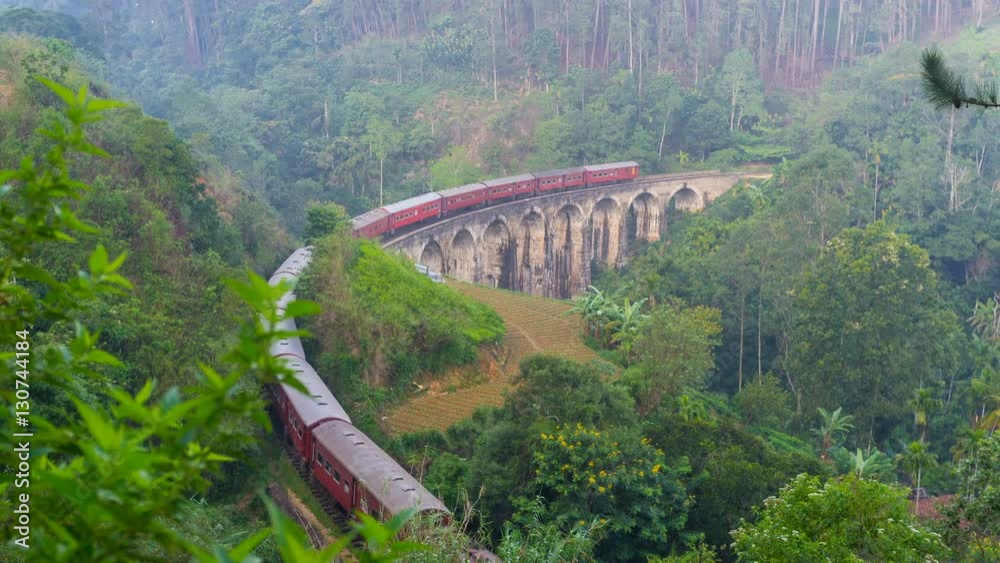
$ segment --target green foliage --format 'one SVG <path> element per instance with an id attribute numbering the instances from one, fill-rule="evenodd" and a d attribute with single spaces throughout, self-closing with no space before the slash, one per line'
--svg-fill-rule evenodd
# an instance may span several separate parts
<path id="1" fill-rule="evenodd" d="M 439 159 L 430 166 L 431 182 L 432 187 L 437 190 L 442 190 L 470 183 L 479 179 L 482 174 L 475 164 L 468 159 L 467 152 L 459 147 L 453 147 L 447 155 Z"/>
<path id="2" fill-rule="evenodd" d="M 780 384 L 776 377 L 770 373 L 757 377 L 735 395 L 734 400 L 736 409 L 746 424 L 778 429 L 783 428 L 791 418 L 792 412 L 790 405 L 791 395 Z"/>
<path id="3" fill-rule="evenodd" d="M 409 260 L 385 252 L 371 241 L 355 239 L 345 232 L 318 241 L 312 264 L 302 279 L 302 294 L 313 296 L 325 309 L 312 327 L 324 352 L 351 355 L 360 361 L 358 376 L 366 383 L 378 387 L 405 387 L 419 371 L 437 372 L 449 366 L 467 364 L 475 360 L 480 346 L 496 342 L 503 336 L 504 328 L 501 318 L 486 306 L 475 302 L 442 284 L 436 284 L 415 270 Z"/>
<path id="4" fill-rule="evenodd" d="M 502 538 L 496 553 L 504 561 L 515 563 L 554 563 L 559 562 L 576 563 L 593 560 L 593 553 L 597 537 L 601 534 L 603 527 L 596 517 L 589 522 L 575 522 L 565 533 L 552 519 L 547 513 L 550 509 L 540 497 L 532 500 L 523 500 L 519 503 L 519 509 L 513 520 L 504 523 Z"/>
<path id="5" fill-rule="evenodd" d="M 906 409 L 903 404 L 920 382 L 932 381 L 940 374 L 934 367 L 946 367 L 948 362 L 947 335 L 956 328 L 954 315 L 941 309 L 938 301 L 936 277 L 930 267 L 926 252 L 880 222 L 863 229 L 848 229 L 831 242 L 826 252 L 806 276 L 796 296 L 797 315 L 790 358 L 790 369 L 795 370 L 806 408 L 831 400 L 855 413 L 867 429 L 883 432 L 879 424 L 896 420 Z"/>
<path id="6" fill-rule="evenodd" d="M 757 520 L 752 524 L 744 521 L 733 533 L 734 547 L 740 561 L 809 561 L 829 559 L 839 561 L 889 560 L 905 562 L 949 560 L 950 552 L 937 534 L 925 530 L 913 521 L 904 492 L 876 481 L 860 479 L 851 476 L 822 482 L 821 478 L 802 474 L 783 487 L 778 496 L 769 498 L 759 512 Z"/>
<path id="7" fill-rule="evenodd" d="M 779 449 L 750 433 L 729 417 L 692 419 L 668 412 L 662 408 L 647 417 L 643 432 L 652 439 L 652 444 L 664 451 L 669 464 L 675 458 L 685 457 L 692 468 L 689 493 L 695 500 L 689 511 L 688 529 L 705 534 L 706 542 L 716 546 L 727 546 L 730 542 L 729 531 L 737 527 L 741 517 L 749 519 L 752 515 L 752 509 L 800 472 L 820 473 L 824 470 L 811 454 L 807 457 L 796 452 Z"/>
<path id="8" fill-rule="evenodd" d="M 648 413 L 655 409 L 663 397 L 678 395 L 683 388 L 688 386 L 698 388 L 704 385 L 705 378 L 714 365 L 712 350 L 718 342 L 718 336 L 722 329 L 719 323 L 720 311 L 704 307 L 683 308 L 665 305 L 654 310 L 636 342 L 636 350 L 639 360 L 638 369 L 627 372 L 628 383 L 633 387 L 641 413 Z"/>
<path id="9" fill-rule="evenodd" d="M 325 236 L 337 233 L 345 234 L 349 229 L 350 217 L 341 205 L 330 203 L 324 204 L 314 203 L 306 208 L 306 218 L 307 222 L 305 233 L 307 243 L 313 243 Z"/>
<path id="10" fill-rule="evenodd" d="M 529 420 L 550 418 L 559 423 L 579 423 L 598 426 L 616 425 L 631 422 L 634 418 L 633 403 L 625 391 L 606 382 L 593 366 L 579 364 L 567 359 L 541 355 L 533 355 L 523 360 L 516 380 L 517 386 L 506 400 L 506 406 L 517 420 Z"/>
<path id="11" fill-rule="evenodd" d="M 236 437 L 231 420 L 245 420 L 269 428 L 256 388 L 243 384 L 249 378 L 270 385 L 284 380 L 298 386 L 292 372 L 269 354 L 269 343 L 288 334 L 271 329 L 280 318 L 294 318 L 316 311 L 308 302 L 277 313 L 277 300 L 289 287 L 273 287 L 252 272 L 247 283 L 227 279 L 228 286 L 267 322 L 244 327 L 240 343 L 221 359 L 232 368 L 223 373 L 201 363 L 197 383 L 183 392 L 175 385 L 158 394 L 151 378 L 134 394 L 107 383 L 98 402 L 89 404 L 76 395 L 76 379 L 98 377 L 93 366 L 122 366 L 116 357 L 98 348 L 98 339 L 78 321 L 79 306 L 104 294 L 120 294 L 132 285 L 118 273 L 125 260 L 124 253 L 112 261 L 101 244 L 88 256 L 87 267 L 67 282 L 30 260 L 40 245 L 73 242 L 70 232 L 94 233 L 96 229 L 81 222 L 67 203 L 90 187 L 72 178 L 66 162 L 71 151 L 106 156 L 103 151 L 85 140 L 83 124 L 99 120 L 101 112 L 119 104 L 89 97 L 84 87 L 77 92 L 45 79 L 39 79 L 68 106 L 62 118 L 40 132 L 52 141 L 44 159 L 24 158 L 20 170 L 1 170 L 0 216 L 7 227 L 0 236 L 3 304 L 0 310 L 6 331 L 0 340 L 15 349 L 28 351 L 31 366 L 24 390 L 50 385 L 65 393 L 77 414 L 57 425 L 34 410 L 28 420 L 35 436 L 25 442 L 8 434 L 1 439 L 6 463 L 17 467 L 17 451 L 35 444 L 25 468 L 13 483 L 14 490 L 31 489 L 19 495 L 19 503 L 31 506 L 31 535 L 1 549 L 4 556 L 25 556 L 28 561 L 62 562 L 164 560 L 185 555 L 201 561 L 261 561 L 252 553 L 271 532 L 261 529 L 231 551 L 220 546 L 211 552 L 198 545 L 180 522 L 189 515 L 189 493 L 206 491 L 210 477 L 218 475 Z M 392 539 L 410 515 L 404 512 L 384 526 L 364 517 L 360 532 L 370 543 L 372 552 L 357 554 L 363 561 L 394 561 L 416 546 Z M 277 544 L 286 562 L 326 561 L 349 544 L 350 536 L 318 555 L 271 506 Z M 58 332 L 72 320 L 76 336 L 63 344 L 38 347 L 34 337 Z M 3 390 L 5 427 L 14 427 L 14 392 Z M 27 395 L 18 396 L 17 410 L 29 411 Z M 41 284 L 45 291 L 19 285 L 22 279 Z M 4 353 L 7 369 L 14 368 L 14 353 Z M 5 477 L 2 487 L 6 490 L 12 483 Z"/>
<path id="12" fill-rule="evenodd" d="M 602 559 L 627 560 L 662 550 L 679 536 L 685 527 L 687 508 L 687 493 L 685 485 L 678 479 L 690 470 L 684 458 L 674 460 L 672 467 L 667 465 L 662 450 L 655 449 L 645 437 L 637 441 L 634 436 L 616 431 L 602 431 L 578 423 L 575 427 L 566 423 L 557 427 L 548 434 L 541 432 L 533 451 L 534 483 L 549 500 L 548 517 L 565 528 L 575 522 L 582 526 L 596 518 L 604 527 L 603 538 L 597 547 Z"/>

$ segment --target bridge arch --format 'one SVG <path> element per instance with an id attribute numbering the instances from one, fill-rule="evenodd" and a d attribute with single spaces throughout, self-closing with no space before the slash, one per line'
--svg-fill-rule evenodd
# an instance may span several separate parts
<path id="1" fill-rule="evenodd" d="M 546 250 L 547 226 L 544 216 L 541 211 L 533 206 L 521 219 L 515 234 L 517 277 L 517 289 L 528 294 L 542 294 L 544 290 L 544 282 L 546 266 Z"/>
<path id="2" fill-rule="evenodd" d="M 629 241 L 636 240 L 654 241 L 659 240 L 660 219 L 661 213 L 659 201 L 655 195 L 649 192 L 642 191 L 631 199 L 626 215 L 626 236 Z"/>
<path id="3" fill-rule="evenodd" d="M 620 240 L 623 216 L 622 207 L 616 197 L 606 196 L 597 202 L 593 207 L 590 219 L 590 230 L 591 252 L 592 259 L 606 266 L 616 266 L 620 253 Z"/>
<path id="4" fill-rule="evenodd" d="M 482 283 L 489 286 L 507 289 L 514 289 L 515 271 L 516 260 L 514 255 L 515 247 L 512 243 L 511 231 L 505 218 L 496 217 L 489 224 L 485 230 L 480 242 L 480 255 L 482 263 Z"/>
<path id="5" fill-rule="evenodd" d="M 554 218 L 552 233 L 552 244 L 555 267 L 555 278 L 557 282 L 555 294 L 560 298 L 568 298 L 583 291 L 586 277 L 584 254 L 584 215 L 579 207 L 574 204 L 566 204 L 561 207 Z"/>
<path id="6" fill-rule="evenodd" d="M 431 239 L 424 247 L 421 253 L 419 262 L 434 271 L 444 274 L 445 270 L 445 263 L 444 254 L 439 243 L 435 240 Z"/>
<path id="7" fill-rule="evenodd" d="M 683 211 L 693 211 L 702 209 L 704 206 L 703 196 L 695 189 L 685 183 L 681 188 L 673 193 L 671 197 L 671 202 L 676 210 Z"/>
<path id="8" fill-rule="evenodd" d="M 476 263 L 476 246 L 474 237 L 468 229 L 463 228 L 454 235 L 450 247 L 449 259 L 447 265 L 447 274 L 459 280 L 471 282 L 475 281 Z"/>

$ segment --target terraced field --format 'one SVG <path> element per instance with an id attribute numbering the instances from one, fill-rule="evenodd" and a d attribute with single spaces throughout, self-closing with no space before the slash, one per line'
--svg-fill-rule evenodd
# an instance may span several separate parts
<path id="1" fill-rule="evenodd" d="M 581 340 L 582 322 L 579 316 L 567 314 L 572 307 L 568 302 L 532 296 L 448 280 L 448 284 L 465 294 L 491 306 L 502 316 L 507 326 L 506 347 L 508 355 L 500 361 L 495 374 L 487 382 L 453 391 L 419 396 L 402 405 L 388 416 L 388 424 L 392 431 L 404 433 L 428 429 L 443 429 L 470 416 L 476 408 L 483 406 L 500 406 L 503 401 L 503 393 L 510 385 L 511 378 L 517 373 L 520 360 L 533 353 L 544 353 L 556 355 L 584 363 L 604 361 Z"/>

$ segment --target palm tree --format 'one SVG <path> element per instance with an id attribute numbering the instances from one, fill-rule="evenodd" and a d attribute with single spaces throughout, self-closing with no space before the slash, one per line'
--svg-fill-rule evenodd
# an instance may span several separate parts
<path id="1" fill-rule="evenodd" d="M 853 427 L 853 415 L 842 415 L 842 408 L 839 407 L 831 413 L 822 408 L 817 409 L 822 419 L 819 428 L 813 429 L 813 433 L 821 439 L 821 459 L 825 461 L 829 461 L 829 449 L 842 439 L 845 434 Z"/>
<path id="2" fill-rule="evenodd" d="M 697 399 L 693 399 L 685 394 L 677 398 L 678 413 L 684 421 L 704 419 L 708 413 L 707 407 L 703 401 Z"/>
<path id="3" fill-rule="evenodd" d="M 988 299 L 984 302 L 977 302 L 972 316 L 967 319 L 976 334 L 986 341 L 1000 341 L 1000 291 L 997 291 L 993 298 Z"/>
<path id="4" fill-rule="evenodd" d="M 943 401 L 934 397 L 933 392 L 929 389 L 921 387 L 920 389 L 915 390 L 914 398 L 908 401 L 907 404 L 913 411 L 915 419 L 915 424 L 921 431 L 920 443 L 925 442 L 929 415 L 943 407 Z"/>
<path id="5" fill-rule="evenodd" d="M 867 456 L 865 456 L 860 448 L 857 448 L 854 456 L 852 456 L 854 463 L 854 472 L 857 477 L 864 478 L 877 473 L 882 470 L 891 469 L 892 463 L 887 456 L 877 449 Z"/>
<path id="6" fill-rule="evenodd" d="M 899 467 L 910 475 L 915 484 L 914 492 L 916 500 L 915 511 L 919 516 L 919 508 L 922 470 L 926 467 L 933 467 L 938 463 L 935 455 L 929 452 L 927 445 L 921 442 L 915 442 L 910 443 L 903 452 L 896 455 L 896 462 Z"/>
<path id="7" fill-rule="evenodd" d="M 608 304 L 608 299 L 602 291 L 591 285 L 584 294 L 576 298 L 573 302 L 573 307 L 569 313 L 577 313 L 581 315 L 585 322 L 588 335 L 596 338 L 600 338 L 600 329 L 603 324 L 603 316 Z"/>
<path id="8" fill-rule="evenodd" d="M 638 334 L 639 328 L 649 316 L 640 312 L 642 307 L 647 302 L 645 298 L 633 303 L 626 297 L 623 308 L 617 309 L 618 316 L 609 321 L 605 328 L 611 336 L 611 343 L 617 343 L 621 351 L 626 367 L 630 364 L 632 347 Z"/>
<path id="9" fill-rule="evenodd" d="M 689 161 L 690 155 L 683 151 L 679 151 L 675 156 L 680 164 L 685 164 Z"/>
<path id="10" fill-rule="evenodd" d="M 764 190 L 761 185 L 751 184 L 748 188 L 748 193 L 751 203 L 756 213 L 768 206 L 771 202 L 770 198 Z"/>

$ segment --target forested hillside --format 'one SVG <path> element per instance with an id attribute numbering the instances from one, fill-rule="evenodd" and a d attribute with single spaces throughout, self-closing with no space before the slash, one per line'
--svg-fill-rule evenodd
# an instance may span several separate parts
<path id="1" fill-rule="evenodd" d="M 7 14 L 0 19 L 0 27 L 63 36 L 85 45 L 97 45 L 105 61 L 93 63 L 118 90 L 139 101 L 148 113 L 168 120 L 201 158 L 218 162 L 224 173 L 241 179 L 287 218 L 292 232 L 301 233 L 305 203 L 314 199 L 338 201 L 355 215 L 377 203 L 481 178 L 566 165 L 621 159 L 638 160 L 648 172 L 792 158 L 800 152 L 799 138 L 783 127 L 796 121 L 793 103 L 832 68 L 868 63 L 872 55 L 904 48 L 896 62 L 914 60 L 909 41 L 948 37 L 966 25 L 984 26 L 997 10 L 996 2 L 783 0 L 766 3 L 698 0 L 422 2 L 285 2 L 240 0 L 166 2 L 2 0 L 4 4 L 57 10 L 80 17 L 79 29 L 54 15 Z M 960 60 L 963 69 L 989 68 L 989 52 Z M 912 62 L 890 74 L 916 72 Z"/>

